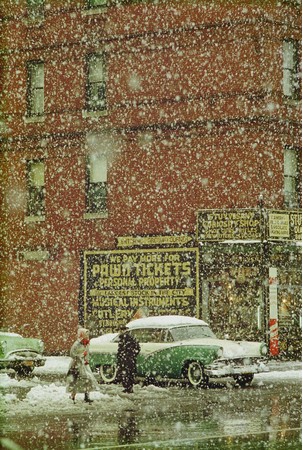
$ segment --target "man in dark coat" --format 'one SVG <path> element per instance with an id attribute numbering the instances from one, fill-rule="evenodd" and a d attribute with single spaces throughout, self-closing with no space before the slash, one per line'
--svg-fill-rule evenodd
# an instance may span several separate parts
<path id="1" fill-rule="evenodd" d="M 140 351 L 140 346 L 136 339 L 131 335 L 125 326 L 120 328 L 119 333 L 119 340 L 117 353 L 118 381 L 121 382 L 124 388 L 124 392 L 129 393 L 133 393 L 133 387 L 135 379 L 136 371 L 136 362 L 137 356 Z"/>

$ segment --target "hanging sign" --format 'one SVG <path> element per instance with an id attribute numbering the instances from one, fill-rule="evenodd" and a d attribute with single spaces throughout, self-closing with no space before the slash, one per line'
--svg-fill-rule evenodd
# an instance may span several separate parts
<path id="1" fill-rule="evenodd" d="M 268 240 L 285 240 L 302 241 L 302 215 L 301 211 L 292 210 L 290 211 L 268 211 Z"/>
<path id="2" fill-rule="evenodd" d="M 237 240 L 261 240 L 261 213 L 259 209 L 240 209 L 238 210 L 202 210 L 198 212 L 197 235 L 197 239 L 200 241 L 214 241 Z"/>

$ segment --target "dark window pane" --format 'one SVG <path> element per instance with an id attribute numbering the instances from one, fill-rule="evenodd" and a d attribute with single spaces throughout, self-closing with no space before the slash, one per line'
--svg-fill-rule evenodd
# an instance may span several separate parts
<path id="1" fill-rule="evenodd" d="M 103 55 L 99 54 L 94 54 L 89 56 L 88 60 L 87 71 L 88 69 L 87 78 L 87 109 L 90 111 L 95 111 L 102 110 L 106 109 L 106 91 L 105 70 L 105 66 L 104 59 Z"/>
<path id="2" fill-rule="evenodd" d="M 27 216 L 43 216 L 45 213 L 45 199 L 44 176 L 44 165 L 43 161 L 29 161 L 27 164 L 27 185 L 28 189 L 27 206 Z"/>
<path id="3" fill-rule="evenodd" d="M 44 64 L 41 62 L 32 62 L 28 64 L 28 76 L 27 99 L 27 112 L 29 116 L 36 115 L 42 115 L 44 112 Z"/>
<path id="4" fill-rule="evenodd" d="M 90 83 L 88 87 L 88 110 L 93 111 L 106 109 L 105 88 L 105 83 L 103 82 L 99 82 L 97 83 Z"/>
<path id="5" fill-rule="evenodd" d="M 45 213 L 45 192 L 44 188 L 42 188 L 30 187 L 28 193 L 27 214 L 29 216 L 43 216 Z"/>
<path id="6" fill-rule="evenodd" d="M 107 183 L 92 183 L 88 185 L 87 196 L 87 212 L 94 213 L 102 212 L 107 210 Z"/>

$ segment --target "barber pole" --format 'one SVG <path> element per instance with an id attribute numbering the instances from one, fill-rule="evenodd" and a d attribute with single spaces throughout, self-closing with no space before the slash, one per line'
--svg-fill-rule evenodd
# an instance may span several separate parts
<path id="1" fill-rule="evenodd" d="M 277 291 L 278 284 L 277 277 L 277 268 L 269 268 L 269 316 L 270 338 L 270 352 L 271 356 L 279 356 L 279 348 L 278 327 L 278 314 Z"/>

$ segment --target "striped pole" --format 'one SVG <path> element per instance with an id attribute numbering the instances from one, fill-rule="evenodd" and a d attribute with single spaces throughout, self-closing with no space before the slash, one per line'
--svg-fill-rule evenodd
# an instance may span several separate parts
<path id="1" fill-rule="evenodd" d="M 279 356 L 279 346 L 278 325 L 278 310 L 277 291 L 277 287 L 278 283 L 277 278 L 277 269 L 270 266 L 269 271 L 269 317 L 270 339 L 270 343 L 269 347 L 271 356 Z"/>

